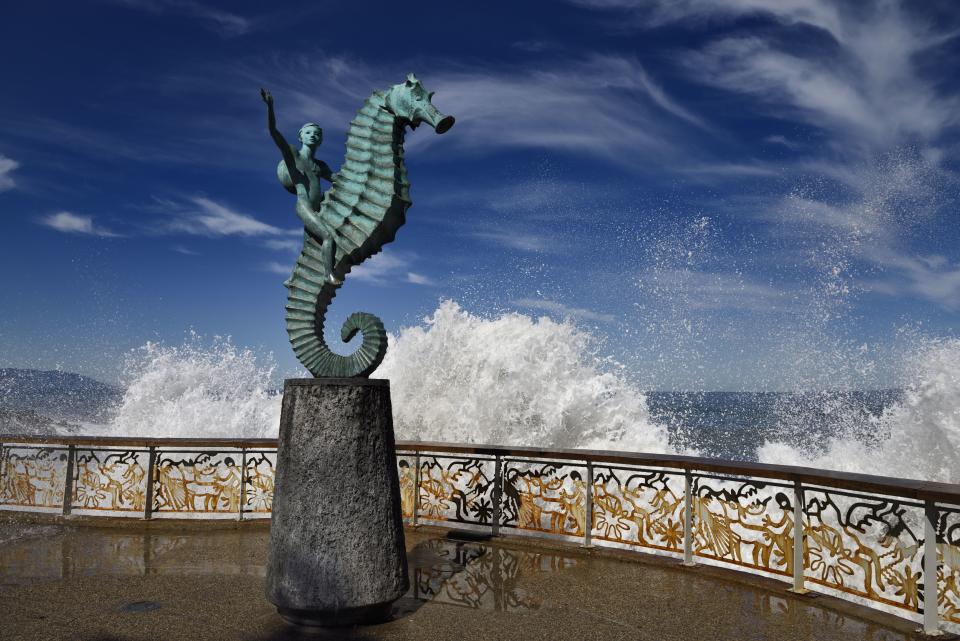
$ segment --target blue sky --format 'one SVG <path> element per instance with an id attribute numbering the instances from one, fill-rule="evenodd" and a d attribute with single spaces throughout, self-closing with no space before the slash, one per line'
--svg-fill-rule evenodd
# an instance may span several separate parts
<path id="1" fill-rule="evenodd" d="M 893 383 L 906 337 L 956 335 L 960 305 L 960 234 L 957 223 L 960 9 L 953 2 L 782 0 L 586 0 L 516 3 L 285 3 L 137 0 L 74 3 L 41 1 L 5 7 L 0 33 L 4 86 L 0 97 L 0 366 L 62 368 L 114 381 L 123 354 L 151 339 L 177 344 L 190 329 L 275 354 L 284 375 L 297 369 L 283 327 L 284 281 L 298 252 L 300 233 L 291 198 L 275 181 L 276 150 L 266 133 L 259 86 L 271 89 L 288 140 L 305 121 L 317 121 L 326 131 L 318 156 L 338 168 L 347 124 L 366 96 L 415 73 L 458 124 L 443 137 L 423 128 L 409 135 L 406 154 L 414 204 L 395 243 L 348 277 L 328 317 L 328 328 L 360 308 L 378 314 L 392 331 L 419 322 L 447 297 L 477 315 L 511 312 L 571 319 L 603 340 L 600 350 L 623 364 L 642 386 L 653 389 L 789 389 L 806 386 L 872 386 Z"/>

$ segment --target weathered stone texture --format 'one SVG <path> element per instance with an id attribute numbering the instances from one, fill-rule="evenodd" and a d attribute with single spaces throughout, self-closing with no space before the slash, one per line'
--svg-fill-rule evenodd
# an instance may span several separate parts
<path id="1" fill-rule="evenodd" d="M 278 446 L 276 475 L 266 587 L 267 597 L 286 615 L 291 611 L 306 611 L 287 618 L 301 618 L 313 611 L 319 620 L 330 619 L 358 608 L 372 611 L 401 597 L 409 587 L 395 458 L 389 381 L 360 379 L 292 379 L 285 382 Z"/>

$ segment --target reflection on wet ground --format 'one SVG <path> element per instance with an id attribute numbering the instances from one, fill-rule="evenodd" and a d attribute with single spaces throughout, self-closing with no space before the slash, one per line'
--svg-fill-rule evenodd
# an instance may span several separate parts
<path id="1" fill-rule="evenodd" d="M 893 641 L 914 638 L 911 625 L 871 621 L 824 606 L 825 599 L 806 600 L 746 583 L 719 579 L 702 571 L 687 571 L 664 563 L 650 564 L 582 553 L 575 549 L 545 549 L 504 541 L 469 540 L 435 530 L 407 530 L 411 589 L 395 606 L 393 620 L 382 625 L 317 634 L 308 638 L 382 639 L 650 639 L 819 639 Z M 23 525 L 0 520 L 0 639 L 239 639 L 243 640 L 298 639 L 302 633 L 286 628 L 262 594 L 269 529 L 265 526 L 236 529 L 149 530 Z"/>
<path id="2" fill-rule="evenodd" d="M 73 528 L 58 526 L 34 526 L 18 527 L 3 523 L 0 527 L 0 585 L 21 585 L 80 576 L 140 576 L 150 574 L 192 575 L 197 574 L 249 574 L 263 576 L 266 568 L 259 552 L 266 544 L 268 534 L 266 530 L 256 532 L 222 531 L 180 533 L 172 532 L 139 532 L 122 529 Z"/>
<path id="3" fill-rule="evenodd" d="M 499 611 L 515 611 L 540 608 L 541 599 L 517 585 L 521 577 L 538 573 L 561 570 L 576 565 L 576 559 L 555 554 L 521 550 L 513 550 L 477 542 L 439 538 L 428 540 L 414 547 L 408 555 L 411 589 L 398 605 L 401 614 L 403 606 L 411 600 Z"/>
<path id="4" fill-rule="evenodd" d="M 243 575 L 264 576 L 268 532 L 217 531 L 183 534 L 46 526 L 0 527 L 0 585 L 13 586 L 80 576 L 207 575 Z M 427 602 L 492 610 L 522 610 L 539 608 L 540 600 L 516 584 L 525 575 L 560 570 L 577 564 L 576 559 L 553 553 L 507 549 L 480 541 L 460 540 L 442 537 L 424 540 L 408 551 L 411 589 L 396 605 L 396 617 L 416 610 L 420 603 Z M 233 550 L 234 554 L 222 555 L 224 549 Z"/>

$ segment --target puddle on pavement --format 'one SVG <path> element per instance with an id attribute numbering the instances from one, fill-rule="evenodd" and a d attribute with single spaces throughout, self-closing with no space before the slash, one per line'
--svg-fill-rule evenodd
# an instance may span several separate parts
<path id="1" fill-rule="evenodd" d="M 428 602 L 495 611 L 515 611 L 537 609 L 541 604 L 540 598 L 525 591 L 517 585 L 523 577 L 538 573 L 558 571 L 576 565 L 577 559 L 554 554 L 523 550 L 509 549 L 484 543 L 451 539 L 432 539 L 418 545 L 408 554 L 411 588 L 395 607 L 395 616 L 401 616 Z"/>
<path id="2" fill-rule="evenodd" d="M 211 575 L 241 575 L 264 576 L 268 532 L 217 531 L 184 533 L 170 532 L 136 532 L 69 527 L 31 528 L 14 531 L 10 524 L 3 524 L 0 530 L 0 585 L 24 585 L 79 576 L 132 576 L 155 575 L 184 576 Z M 396 604 L 395 616 L 411 612 L 428 602 L 493 611 L 518 611 L 540 608 L 541 599 L 518 586 L 524 576 L 563 570 L 578 563 L 578 559 L 552 553 L 504 548 L 485 541 L 433 537 L 415 546 L 408 552 L 411 588 Z"/>
<path id="3" fill-rule="evenodd" d="M 269 531 L 247 531 L 230 530 L 190 532 L 164 531 L 143 532 L 72 527 L 26 526 L 14 532 L 8 524 L 0 524 L 0 586 L 20 586 L 84 576 L 170 576 L 172 581 L 193 576 L 264 575 Z M 528 548 L 510 548 L 484 540 L 436 537 L 424 539 L 408 552 L 411 588 L 394 606 L 392 618 L 404 618 L 428 603 L 506 613 L 539 609 L 551 598 L 549 587 L 534 578 L 586 564 L 596 569 L 594 581 L 606 581 L 607 571 L 620 567 L 617 561 L 559 554 Z M 904 639 L 899 633 L 873 637 L 873 625 L 817 606 L 815 602 L 777 596 L 766 591 L 718 582 L 717 587 L 732 595 L 744 610 L 763 614 L 748 621 L 750 626 L 782 626 L 817 621 L 851 633 L 847 638 Z M 128 602 L 120 610 L 133 616 L 161 607 L 159 602 Z M 609 587 L 589 583 L 583 587 L 596 593 Z M 647 585 L 648 599 L 664 586 Z M 689 574 L 679 584 L 695 579 L 695 574 Z M 877 625 L 883 635 L 890 632 Z"/>
<path id="4" fill-rule="evenodd" d="M 101 529 L 65 526 L 51 526 L 41 533 L 5 522 L 0 527 L 0 585 L 23 585 L 47 581 L 55 581 L 77 576 L 210 575 L 228 575 L 247 574 L 263 576 L 265 572 L 264 560 L 268 534 L 264 532 L 215 531 L 182 533 L 174 532 L 135 532 L 118 529 Z"/>

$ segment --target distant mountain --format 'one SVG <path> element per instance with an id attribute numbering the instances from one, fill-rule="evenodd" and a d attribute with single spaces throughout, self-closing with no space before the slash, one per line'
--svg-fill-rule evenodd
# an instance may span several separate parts
<path id="1" fill-rule="evenodd" d="M 51 423 L 78 422 L 107 423 L 111 412 L 119 403 L 123 395 L 123 389 L 77 374 L 59 371 L 44 371 L 28 369 L 0 369 L 0 410 L 6 410 L 0 417 L 0 431 L 8 423 L 18 422 L 30 425 L 51 417 Z"/>

